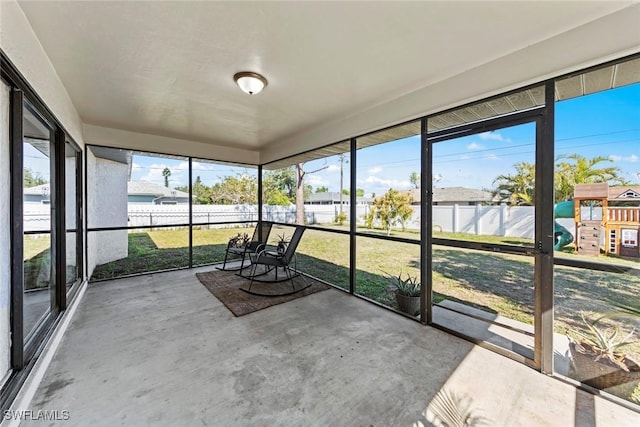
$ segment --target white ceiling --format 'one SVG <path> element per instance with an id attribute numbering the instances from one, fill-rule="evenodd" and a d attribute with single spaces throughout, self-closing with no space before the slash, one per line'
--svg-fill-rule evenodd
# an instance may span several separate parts
<path id="1" fill-rule="evenodd" d="M 232 147 L 263 150 L 291 136 L 298 135 L 426 87 L 629 6 L 632 2 L 542 2 L 538 1 L 492 2 L 115 2 L 20 1 L 20 5 L 67 90 L 83 121 L 87 124 Z M 231 79 L 234 73 L 245 70 L 260 72 L 270 81 L 263 93 L 251 97 L 241 92 Z"/>

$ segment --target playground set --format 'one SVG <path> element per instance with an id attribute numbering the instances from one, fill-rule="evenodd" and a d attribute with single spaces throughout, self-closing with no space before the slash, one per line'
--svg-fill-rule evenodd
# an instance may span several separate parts
<path id="1" fill-rule="evenodd" d="M 603 253 L 626 257 L 640 257 L 640 186 L 609 186 L 606 182 L 596 184 L 577 184 L 574 189 L 574 197 L 572 201 L 562 202 L 555 205 L 554 214 L 555 218 L 573 218 L 575 223 L 576 238 L 564 227 L 554 221 L 555 244 L 553 249 L 558 250 L 575 241 L 575 249 L 578 254 L 598 256 L 602 249 Z"/>

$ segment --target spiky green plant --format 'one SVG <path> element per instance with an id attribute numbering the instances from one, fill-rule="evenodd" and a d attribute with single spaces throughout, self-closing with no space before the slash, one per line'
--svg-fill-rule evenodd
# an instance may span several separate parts
<path id="1" fill-rule="evenodd" d="M 405 279 L 402 278 L 403 273 L 401 272 L 398 276 L 391 275 L 383 271 L 386 277 L 390 279 L 394 288 L 396 292 L 402 295 L 414 297 L 420 296 L 421 292 L 421 286 L 420 282 L 417 277 L 407 274 L 407 278 Z"/>
<path id="2" fill-rule="evenodd" d="M 282 234 L 278 234 L 277 236 L 278 238 L 278 242 L 281 243 L 285 244 L 289 243 L 289 240 L 287 235 L 283 232 Z"/>
<path id="3" fill-rule="evenodd" d="M 581 313 L 582 319 L 587 328 L 587 333 L 577 331 L 575 332 L 579 339 L 579 343 L 585 350 L 594 355 L 596 361 L 604 359 L 609 361 L 620 367 L 621 369 L 628 370 L 627 366 L 624 362 L 627 356 L 620 350 L 624 347 L 636 343 L 633 339 L 635 331 L 634 327 L 626 336 L 621 330 L 619 326 L 607 327 L 602 325 L 601 322 L 610 316 L 605 314 L 593 320 L 587 320 L 585 313 Z"/>

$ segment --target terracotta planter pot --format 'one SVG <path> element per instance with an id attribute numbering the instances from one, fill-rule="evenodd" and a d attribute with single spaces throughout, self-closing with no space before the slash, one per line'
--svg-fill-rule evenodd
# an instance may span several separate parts
<path id="1" fill-rule="evenodd" d="M 420 312 L 420 296 L 415 296 L 417 297 L 403 295 L 397 292 L 396 293 L 396 301 L 400 311 L 407 313 L 413 316 L 417 316 Z"/>
<path id="2" fill-rule="evenodd" d="M 604 389 L 615 386 L 635 382 L 640 382 L 640 366 L 631 361 L 627 361 L 626 365 L 629 369 L 628 372 L 615 365 L 604 360 L 595 361 L 593 355 L 589 354 L 580 346 L 575 343 L 571 342 L 569 346 L 571 354 L 572 362 L 576 377 L 575 379 L 598 389 Z"/>

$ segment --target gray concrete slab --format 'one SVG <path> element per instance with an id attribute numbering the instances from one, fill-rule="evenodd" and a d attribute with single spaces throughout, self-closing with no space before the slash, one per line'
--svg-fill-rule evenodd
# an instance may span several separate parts
<path id="1" fill-rule="evenodd" d="M 640 415 L 597 396 L 589 395 L 564 382 L 543 375 L 523 365 L 435 329 L 420 324 L 333 289 L 236 318 L 198 282 L 194 272 L 212 269 L 208 267 L 91 284 L 31 404 L 31 410 L 68 411 L 69 421 L 29 421 L 20 425 L 103 426 L 123 425 L 138 426 L 275 426 L 380 426 L 431 425 L 436 394 L 446 392 L 455 400 L 467 402 L 477 416 L 482 416 L 490 426 L 640 426 Z"/>

